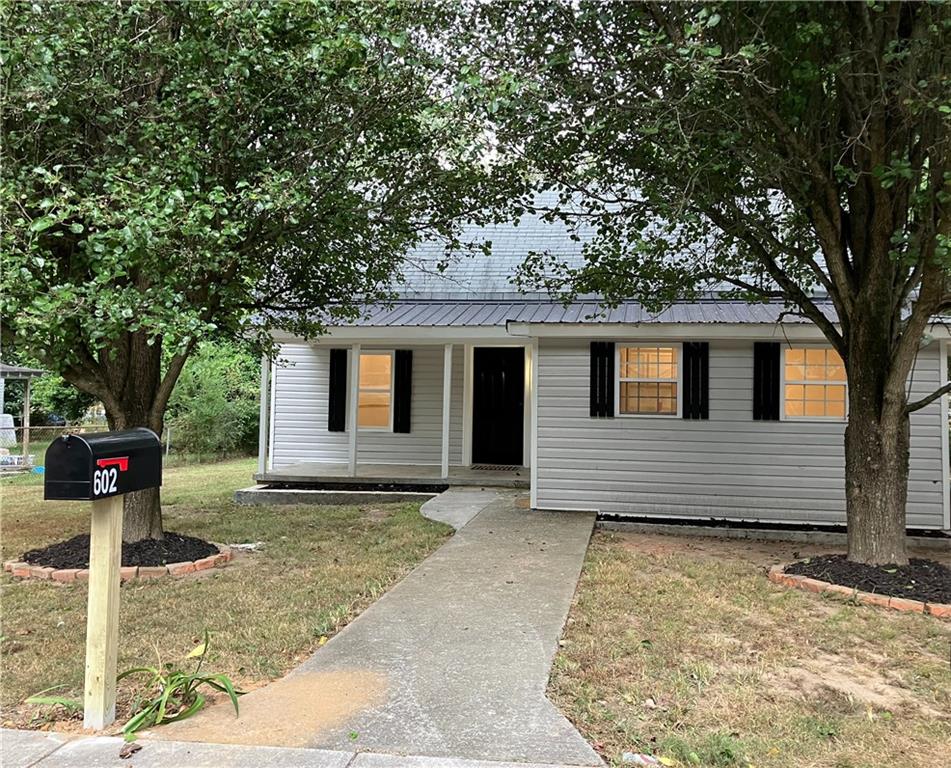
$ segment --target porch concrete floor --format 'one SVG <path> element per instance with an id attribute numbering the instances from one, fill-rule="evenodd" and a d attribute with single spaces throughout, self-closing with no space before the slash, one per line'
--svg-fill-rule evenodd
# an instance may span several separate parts
<path id="1" fill-rule="evenodd" d="M 355 477 L 348 474 L 348 464 L 340 463 L 302 462 L 255 475 L 254 480 L 260 483 L 279 482 L 287 483 L 314 484 L 322 483 L 359 484 L 373 483 L 410 485 L 415 484 L 431 485 L 440 484 L 455 486 L 475 486 L 509 488 L 528 488 L 530 483 L 529 469 L 524 467 L 510 470 L 483 470 L 457 466 L 451 467 L 448 478 L 441 477 L 441 467 L 436 465 L 364 464 L 358 464 Z"/>
<path id="2" fill-rule="evenodd" d="M 288 676 L 241 698 L 241 716 L 236 718 L 229 703 L 219 704 L 187 720 L 158 729 L 153 735 L 167 739 L 364 751 L 435 757 L 583 765 L 600 765 L 598 755 L 545 696 L 548 676 L 594 522 L 594 514 L 537 512 L 517 507 L 518 493 L 503 490 L 491 496 L 477 490 L 484 505 L 447 543 Z M 462 524 L 468 515 L 461 489 L 452 502 Z"/>

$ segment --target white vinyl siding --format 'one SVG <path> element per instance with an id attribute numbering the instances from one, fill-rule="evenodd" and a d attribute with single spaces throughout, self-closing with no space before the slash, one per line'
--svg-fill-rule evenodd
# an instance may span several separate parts
<path id="1" fill-rule="evenodd" d="M 302 342 L 281 345 L 280 357 L 289 364 L 276 366 L 274 373 L 274 437 L 272 445 L 272 467 L 276 469 L 300 462 L 346 463 L 348 459 L 348 435 L 344 432 L 329 432 L 327 426 L 330 346 L 315 346 Z M 358 463 L 424 464 L 439 465 L 441 457 L 443 346 L 418 347 L 396 345 L 390 348 L 413 349 L 411 433 L 360 430 L 358 438 Z M 461 464 L 463 359 L 462 345 L 454 345 L 450 423 L 450 464 Z M 360 350 L 365 353 L 377 351 L 370 346 Z"/>
<path id="2" fill-rule="evenodd" d="M 597 418 L 589 417 L 589 346 L 586 340 L 557 340 L 539 339 L 537 507 L 547 509 L 587 509 L 652 517 L 724 518 L 738 520 L 790 523 L 838 524 L 845 523 L 843 422 L 752 421 L 753 344 L 749 341 L 711 341 L 709 354 L 710 420 Z M 908 511 L 909 527 L 941 528 L 944 492 L 939 401 L 912 415 L 911 460 Z M 913 399 L 926 395 L 941 385 L 938 343 L 921 351 L 910 391 Z"/>

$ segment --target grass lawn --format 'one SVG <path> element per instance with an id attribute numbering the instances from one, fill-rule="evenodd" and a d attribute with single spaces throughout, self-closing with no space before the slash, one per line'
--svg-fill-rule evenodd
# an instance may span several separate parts
<path id="1" fill-rule="evenodd" d="M 230 500 L 235 489 L 249 485 L 255 461 L 240 460 L 171 469 L 164 474 L 163 501 L 166 529 L 223 543 L 265 542 L 261 551 L 236 557 L 233 564 L 188 578 L 128 582 L 121 588 L 119 669 L 180 659 L 200 640 L 205 627 L 213 633 L 207 668 L 213 672 L 225 672 L 247 688 L 259 685 L 288 671 L 417 564 L 449 535 L 451 528 L 423 519 L 416 504 L 336 507 L 294 506 L 264 507 L 237 506 Z M 83 682 L 86 585 L 14 580 L 6 573 L 1 580 L 3 621 L 0 643 L 3 673 L 0 700 L 3 726 L 44 727 L 65 713 L 22 704 L 25 697 L 57 684 L 66 686 L 56 693 L 81 699 Z M 42 478 L 25 476 L 2 481 L 2 559 L 14 559 L 27 550 L 88 531 L 88 503 L 42 502 Z M 118 723 L 126 717 L 134 689 L 120 682 Z M 82 725 L 74 720 L 56 727 Z"/>
<path id="2" fill-rule="evenodd" d="M 948 765 L 951 741 L 951 621 L 848 604 L 814 594 L 775 586 L 765 578 L 765 567 L 824 550 L 801 545 L 598 532 L 592 541 L 548 694 L 611 764 L 620 764 L 623 751 L 663 756 L 670 765 L 843 768 Z"/>

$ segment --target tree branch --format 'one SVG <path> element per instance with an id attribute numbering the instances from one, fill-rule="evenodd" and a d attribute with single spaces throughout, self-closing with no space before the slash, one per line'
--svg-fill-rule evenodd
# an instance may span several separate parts
<path id="1" fill-rule="evenodd" d="M 734 219 L 712 208 L 703 211 L 715 225 L 725 232 L 731 233 L 745 242 L 754 252 L 757 259 L 783 292 L 787 299 L 798 306 L 806 316 L 816 324 L 843 359 L 847 358 L 847 346 L 842 334 L 796 281 L 785 272 L 776 262 L 765 245 L 737 220 L 741 212 L 733 206 Z"/>
<path id="2" fill-rule="evenodd" d="M 173 357 L 166 372 L 159 385 L 149 415 L 150 422 L 157 424 L 163 417 L 169 399 L 187 360 L 196 345 L 196 341 L 192 339 L 183 352 Z"/>
<path id="3" fill-rule="evenodd" d="M 913 402 L 907 403 L 905 411 L 909 413 L 916 411 L 925 407 L 951 391 L 951 382 L 949 382 L 922 399 Z"/>

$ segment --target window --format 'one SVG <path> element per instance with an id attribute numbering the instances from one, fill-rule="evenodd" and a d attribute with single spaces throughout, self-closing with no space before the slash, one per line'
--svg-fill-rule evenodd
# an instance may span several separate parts
<path id="1" fill-rule="evenodd" d="M 360 358 L 358 407 L 358 426 L 362 429 L 388 430 L 392 428 L 393 356 L 389 351 L 384 353 L 361 353 Z"/>
<path id="2" fill-rule="evenodd" d="M 675 416 L 679 413 L 680 383 L 679 346 L 637 346 L 618 346 L 618 365 L 617 414 L 625 415 Z"/>
<path id="3" fill-rule="evenodd" d="M 846 419 L 846 395 L 847 379 L 843 361 L 834 349 L 822 347 L 784 347 L 783 372 L 783 385 L 784 417 L 790 419 Z"/>

